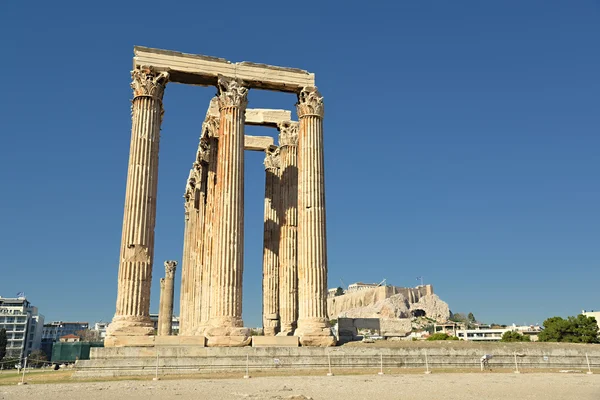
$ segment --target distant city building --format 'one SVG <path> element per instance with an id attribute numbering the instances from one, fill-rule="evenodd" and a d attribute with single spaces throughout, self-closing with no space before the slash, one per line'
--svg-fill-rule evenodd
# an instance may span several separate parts
<path id="1" fill-rule="evenodd" d="M 54 321 L 44 325 L 43 328 L 41 348 L 48 357 L 51 356 L 54 343 L 58 342 L 62 336 L 69 335 L 75 335 L 77 331 L 86 330 L 90 327 L 88 322 L 76 322 Z"/>
<path id="2" fill-rule="evenodd" d="M 89 329 L 89 322 L 72 322 L 58 321 L 54 321 L 50 323 L 43 326 L 43 334 L 42 338 L 46 340 L 51 340 L 55 342 L 59 340 L 63 336 L 71 334 L 76 334 L 77 331 Z"/>
<path id="3" fill-rule="evenodd" d="M 62 343 L 69 342 L 69 343 L 74 342 L 80 342 L 81 338 L 78 336 L 73 334 L 70 334 L 59 337 L 59 341 Z"/>
<path id="4" fill-rule="evenodd" d="M 584 310 L 583 309 L 582 314 L 588 317 L 593 317 L 595 318 L 600 330 L 600 311 L 596 311 L 592 310 L 588 311 Z"/>
<path id="5" fill-rule="evenodd" d="M 173 334 L 177 334 L 179 331 L 179 317 L 177 316 L 173 316 L 172 319 L 172 330 Z M 153 323 L 154 329 L 157 330 L 158 328 L 158 314 L 150 314 L 150 318 Z"/>
<path id="6" fill-rule="evenodd" d="M 456 336 L 460 339 L 471 341 L 500 341 L 504 333 L 510 331 L 517 332 L 525 336 L 529 336 L 531 341 L 537 341 L 539 333 L 541 332 L 541 327 L 536 325 L 517 326 L 514 324 L 505 328 L 492 328 L 481 326 L 474 329 L 469 329 L 465 330 L 464 328 L 456 331 Z"/>
<path id="7" fill-rule="evenodd" d="M 104 339 L 106 335 L 106 331 L 109 325 L 109 323 L 107 322 L 96 322 L 93 327 L 92 330 L 98 332 L 101 338 Z"/>
<path id="8" fill-rule="evenodd" d="M 11 298 L 0 297 L 0 329 L 6 329 L 7 339 L 7 346 L 5 358 L 22 358 L 28 356 L 34 350 L 40 349 L 42 336 L 42 327 L 44 323 L 44 316 L 38 313 L 37 307 L 32 306 L 25 296 L 21 297 Z"/>

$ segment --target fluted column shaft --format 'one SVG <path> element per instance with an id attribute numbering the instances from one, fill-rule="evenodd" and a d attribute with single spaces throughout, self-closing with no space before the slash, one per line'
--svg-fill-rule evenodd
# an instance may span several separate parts
<path id="1" fill-rule="evenodd" d="M 243 87 L 238 80 L 219 78 L 219 100 L 220 116 L 216 196 L 215 203 L 217 207 L 214 222 L 215 240 L 213 244 L 212 273 L 212 287 L 210 325 L 214 327 L 243 327 L 242 316 L 243 235 L 244 229 L 243 213 L 244 197 L 244 134 L 245 112 L 247 101 L 247 88 Z"/>
<path id="2" fill-rule="evenodd" d="M 298 201 L 298 268 L 299 312 L 298 327 L 295 334 L 301 336 L 300 340 L 303 345 L 303 336 L 322 336 L 331 334 L 328 324 L 326 308 L 327 292 L 326 216 L 325 209 L 323 135 L 323 99 L 315 88 L 304 88 L 300 94 L 297 109 L 299 120 L 298 155 L 299 182 Z"/>
<path id="3" fill-rule="evenodd" d="M 193 182 L 193 171 L 190 171 L 190 176 L 186 184 L 185 203 L 184 248 L 182 258 L 181 285 L 180 294 L 180 310 L 179 335 L 189 335 L 192 323 L 192 308 L 190 305 L 194 303 L 194 292 L 193 288 L 194 276 L 194 266 L 192 252 L 197 219 L 195 214 L 194 205 L 194 194 L 195 190 Z"/>
<path id="4" fill-rule="evenodd" d="M 298 312 L 298 269 L 297 260 L 298 256 L 297 239 L 298 173 L 297 159 L 298 122 L 286 122 L 279 125 L 279 136 L 280 152 L 279 156 L 280 166 L 280 200 L 281 206 L 279 254 L 279 309 L 281 334 L 292 334 L 297 326 Z"/>
<path id="5" fill-rule="evenodd" d="M 202 273 L 204 261 L 203 255 L 204 235 L 206 204 L 206 198 L 208 167 L 206 157 L 209 153 L 205 147 L 200 149 L 198 159 L 195 165 L 199 181 L 197 185 L 197 197 L 195 206 L 197 219 L 195 228 L 194 237 L 193 267 L 194 267 L 192 288 L 194 292 L 193 303 L 189 305 L 192 310 L 190 332 L 194 332 L 200 324 L 202 319 L 201 306 L 205 296 L 201 289 L 203 277 Z"/>
<path id="6" fill-rule="evenodd" d="M 207 324 L 210 316 L 210 308 L 212 291 L 211 287 L 212 281 L 212 253 L 214 238 L 215 199 L 218 152 L 218 139 L 211 136 L 208 140 L 208 169 L 206 193 L 206 201 L 205 218 L 203 235 L 204 239 L 203 254 L 202 275 L 201 290 L 203 294 L 201 305 L 201 317 L 200 325 L 197 330 Z M 214 125 L 208 129 L 218 130 L 218 118 L 207 122 Z"/>
<path id="7" fill-rule="evenodd" d="M 172 334 L 173 303 L 174 297 L 174 279 L 177 263 L 176 261 L 165 261 L 165 277 L 160 279 L 161 289 L 159 313 L 158 326 L 158 336 L 167 336 Z"/>
<path id="8" fill-rule="evenodd" d="M 160 127 L 163 113 L 162 98 L 168 77 L 167 73 L 154 73 L 151 68 L 143 68 L 132 71 L 134 95 L 132 106 L 132 129 L 122 236 L 118 283 L 118 290 L 115 315 L 106 336 L 130 335 L 153 335 L 153 329 L 149 314 L 155 227 Z M 107 345 L 111 345 L 111 341 L 107 340 Z"/>
<path id="9" fill-rule="evenodd" d="M 265 336 L 273 336 L 279 332 L 279 263 L 278 259 L 279 247 L 279 235 L 280 199 L 280 179 L 279 158 L 278 151 L 267 150 L 265 160 L 265 190 L 264 213 L 263 259 L 263 331 Z"/>

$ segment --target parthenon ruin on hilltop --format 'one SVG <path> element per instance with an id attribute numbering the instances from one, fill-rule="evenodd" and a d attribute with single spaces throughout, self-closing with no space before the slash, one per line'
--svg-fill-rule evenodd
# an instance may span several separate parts
<path id="1" fill-rule="evenodd" d="M 244 62 L 232 63 L 224 59 L 135 46 L 131 86 L 133 90 L 131 139 L 121 246 L 116 312 L 105 339 L 106 347 L 128 347 L 169 345 L 216 346 L 244 346 L 252 344 L 252 337 L 242 321 L 242 302 L 244 191 L 244 150 L 265 152 L 265 210 L 263 264 L 263 326 L 267 342 L 274 346 L 331 346 L 336 344 L 327 320 L 327 267 L 323 135 L 324 100 L 315 85 L 315 75 L 304 70 Z M 218 95 L 210 102 L 203 125 L 198 150 L 185 186 L 185 226 L 181 273 L 180 334 L 172 337 L 168 322 L 173 312 L 173 279 L 177 262 L 165 262 L 166 278 L 161 283 L 161 323 L 156 337 L 149 313 L 155 237 L 160 129 L 164 111 L 163 94 L 169 82 L 201 86 L 216 86 Z M 249 89 L 256 89 L 296 93 L 298 121 L 292 121 L 290 110 L 247 109 Z M 245 125 L 261 125 L 279 129 L 278 144 L 271 137 L 245 136 Z"/>

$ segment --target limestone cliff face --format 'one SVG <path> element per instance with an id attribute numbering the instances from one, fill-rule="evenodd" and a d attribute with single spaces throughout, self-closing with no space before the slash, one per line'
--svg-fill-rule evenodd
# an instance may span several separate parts
<path id="1" fill-rule="evenodd" d="M 450 316 L 450 311 L 447 304 L 434 294 L 431 287 L 403 288 L 388 286 L 359 291 L 328 299 L 328 312 L 329 318 L 380 318 L 384 319 L 407 318 L 422 315 L 423 311 L 426 316 L 440 322 L 445 322 Z"/>

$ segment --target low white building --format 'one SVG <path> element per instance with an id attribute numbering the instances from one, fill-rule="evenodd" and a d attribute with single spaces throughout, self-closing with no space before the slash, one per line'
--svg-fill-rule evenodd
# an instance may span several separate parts
<path id="1" fill-rule="evenodd" d="M 531 341 L 537 341 L 537 336 L 541 331 L 541 327 L 536 325 L 530 325 L 518 326 L 514 324 L 512 326 L 508 326 L 505 328 L 499 328 L 479 327 L 475 329 L 460 329 L 456 331 L 456 336 L 457 338 L 469 341 L 500 341 L 504 333 L 512 331 L 517 332 L 525 336 L 529 336 Z"/>
<path id="2" fill-rule="evenodd" d="M 98 332 L 100 336 L 103 340 L 106 336 L 106 331 L 109 325 L 109 323 L 107 322 L 96 322 L 91 330 Z"/>

